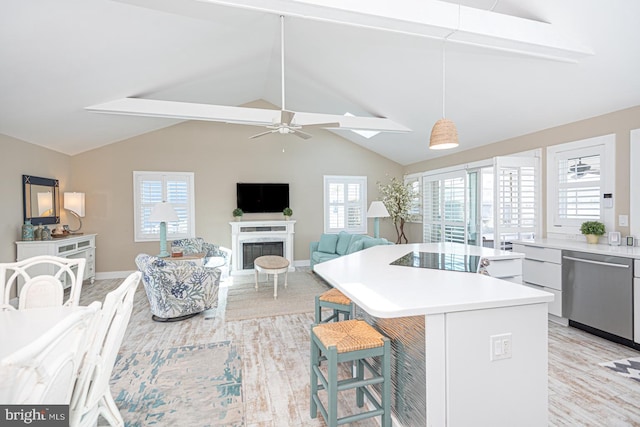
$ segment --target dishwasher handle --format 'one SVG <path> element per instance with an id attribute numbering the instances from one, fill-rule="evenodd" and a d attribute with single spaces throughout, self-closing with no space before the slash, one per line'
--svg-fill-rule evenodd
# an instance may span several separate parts
<path id="1" fill-rule="evenodd" d="M 627 268 L 631 267 L 629 265 L 612 263 L 584 259 L 572 257 L 570 256 L 563 256 L 563 259 L 565 259 L 573 261 L 586 263 L 593 264 L 610 267 L 623 268 Z"/>

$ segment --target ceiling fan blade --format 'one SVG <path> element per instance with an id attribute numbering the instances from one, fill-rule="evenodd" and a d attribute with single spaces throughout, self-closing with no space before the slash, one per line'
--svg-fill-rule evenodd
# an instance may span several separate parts
<path id="1" fill-rule="evenodd" d="M 338 122 L 333 122 L 331 123 L 319 123 L 304 125 L 305 128 L 340 128 L 340 123 Z"/>
<path id="2" fill-rule="evenodd" d="M 294 112 L 289 111 L 285 110 L 282 110 L 281 113 L 280 123 L 284 124 L 291 125 L 293 119 L 296 113 Z"/>
<path id="3" fill-rule="evenodd" d="M 298 130 L 293 130 L 291 133 L 296 136 L 298 137 L 306 140 L 312 138 L 312 135 L 302 131 Z"/>
<path id="4" fill-rule="evenodd" d="M 186 120 L 197 120 L 221 122 L 254 125 L 269 125 L 277 122 L 280 116 L 280 110 L 275 110 L 217 105 L 135 98 L 124 98 L 84 108 L 88 111 L 101 113 L 168 118 Z"/>
<path id="5" fill-rule="evenodd" d="M 269 130 L 271 131 L 262 132 L 254 135 L 249 138 L 250 139 L 254 139 L 260 137 L 276 132 L 275 130 Z"/>

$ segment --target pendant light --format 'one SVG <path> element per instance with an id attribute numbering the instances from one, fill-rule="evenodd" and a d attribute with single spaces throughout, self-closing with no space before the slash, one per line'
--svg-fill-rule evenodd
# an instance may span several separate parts
<path id="1" fill-rule="evenodd" d="M 459 146 L 457 130 L 454 122 L 446 118 L 445 109 L 446 79 L 446 66 L 445 47 L 448 38 L 457 31 L 457 28 L 444 38 L 442 50 L 442 118 L 437 121 L 432 128 L 429 145 L 429 149 L 440 150 L 449 149 L 457 147 Z M 458 4 L 458 29 L 460 24 L 460 4 Z"/>

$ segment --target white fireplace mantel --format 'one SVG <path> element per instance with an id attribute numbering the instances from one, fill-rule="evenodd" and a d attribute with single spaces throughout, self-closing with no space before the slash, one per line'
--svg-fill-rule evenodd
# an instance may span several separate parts
<path id="1" fill-rule="evenodd" d="M 253 269 L 243 269 L 243 243 L 269 242 L 283 242 L 283 256 L 290 262 L 289 271 L 294 271 L 293 262 L 294 246 L 295 220 L 258 220 L 254 221 L 240 221 L 230 222 L 232 233 L 232 273 L 233 275 L 254 273 Z"/>

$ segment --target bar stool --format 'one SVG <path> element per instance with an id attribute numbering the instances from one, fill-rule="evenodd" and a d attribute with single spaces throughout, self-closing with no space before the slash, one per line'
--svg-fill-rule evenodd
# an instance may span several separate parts
<path id="1" fill-rule="evenodd" d="M 343 320 L 349 320 L 353 309 L 353 305 L 351 300 L 339 290 L 335 288 L 333 288 L 315 297 L 315 323 L 318 324 L 334 321 L 339 321 L 339 315 L 343 314 Z M 322 308 L 329 308 L 333 310 L 333 314 L 325 319 L 321 319 L 322 313 Z"/>
<path id="2" fill-rule="evenodd" d="M 366 322 L 358 319 L 344 321 L 314 325 L 311 329 L 311 383 L 310 412 L 311 418 L 316 418 L 319 409 L 328 426 L 333 427 L 381 415 L 381 427 L 391 427 L 390 341 Z M 372 404 L 374 409 L 348 416 L 338 418 L 337 410 L 338 392 L 356 388 L 356 403 L 359 408 L 364 407 L 364 395 Z M 352 370 L 349 378 L 338 380 L 338 362 L 356 362 L 355 377 Z M 364 359 L 372 357 L 380 357 L 380 372 L 376 371 L 369 361 Z M 379 401 L 372 393 L 369 387 L 380 383 L 381 397 Z M 328 404 L 326 408 L 320 400 L 318 393 L 321 389 L 327 391 Z M 319 367 L 321 359 L 326 360 L 328 373 L 326 378 Z M 370 377 L 365 379 L 364 367 L 370 372 Z"/>

